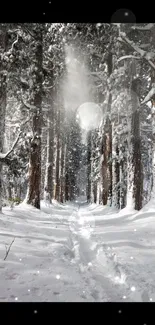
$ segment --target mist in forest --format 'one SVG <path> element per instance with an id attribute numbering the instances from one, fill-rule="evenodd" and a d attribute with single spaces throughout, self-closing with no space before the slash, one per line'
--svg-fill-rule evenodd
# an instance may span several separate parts
<path id="1" fill-rule="evenodd" d="M 70 45 L 65 47 L 66 57 L 66 75 L 64 79 L 63 88 L 63 95 L 65 104 L 65 108 L 66 112 L 70 113 L 70 111 L 74 112 L 78 120 L 82 130 L 83 136 L 83 141 L 85 142 L 86 135 L 89 130 L 96 128 L 98 128 L 102 117 L 102 113 L 101 109 L 98 105 L 94 103 L 94 99 L 92 93 L 92 89 L 93 85 L 90 81 L 89 75 L 89 71 L 87 67 L 85 58 L 80 57 L 78 51 Z"/>

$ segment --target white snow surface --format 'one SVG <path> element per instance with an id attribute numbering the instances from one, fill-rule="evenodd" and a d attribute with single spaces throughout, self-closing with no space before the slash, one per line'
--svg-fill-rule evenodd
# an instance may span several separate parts
<path id="1" fill-rule="evenodd" d="M 41 202 L 41 211 L 23 203 L 12 210 L 8 207 L 3 209 L 3 213 L 0 214 L 0 301 L 7 302 L 37 302 L 64 302 L 77 301 L 86 302 L 109 301 L 140 302 L 155 301 L 155 200 L 151 201 L 139 212 L 125 208 L 119 212 L 110 207 L 93 204 L 88 204 L 80 200 L 73 203 L 60 204 L 55 201 L 48 206 Z M 14 238 L 15 239 L 5 260 L 6 251 Z"/>

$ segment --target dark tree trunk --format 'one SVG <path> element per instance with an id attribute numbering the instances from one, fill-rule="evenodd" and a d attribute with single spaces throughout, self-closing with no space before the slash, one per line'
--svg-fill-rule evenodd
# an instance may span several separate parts
<path id="1" fill-rule="evenodd" d="M 91 198 L 91 132 L 90 130 L 88 134 L 87 145 L 87 202 L 90 202 Z"/>
<path id="2" fill-rule="evenodd" d="M 112 204 L 112 125 L 110 120 L 109 119 L 109 124 L 108 141 L 108 170 L 109 180 L 108 197 L 110 204 L 111 206 Z"/>
<path id="3" fill-rule="evenodd" d="M 65 181 L 64 178 L 65 161 L 65 148 L 64 139 L 62 139 L 61 142 L 61 164 L 60 179 L 60 202 L 63 203 L 64 199 L 64 184 L 65 186 L 64 181 Z"/>
<path id="4" fill-rule="evenodd" d="M 2 71 L 6 69 L 6 68 L 3 67 L 3 62 L 0 62 L 0 153 L 4 152 L 3 151 L 4 142 L 5 122 L 6 103 L 7 89 L 6 73 Z M 5 24 L 1 24 L 0 29 L 0 52 L 3 53 L 7 50 L 8 37 L 7 32 L 7 25 Z M 2 163 L 0 160 L 0 212 L 2 209 Z"/>
<path id="5" fill-rule="evenodd" d="M 107 160 L 108 156 L 107 151 L 107 138 L 105 134 L 103 137 L 103 150 L 102 155 L 103 153 L 102 169 L 102 201 L 103 205 L 106 205 L 107 204 L 108 196 L 108 183 L 107 166 Z"/>
<path id="6" fill-rule="evenodd" d="M 116 156 L 115 167 L 116 183 L 116 194 L 117 192 L 116 199 L 117 197 L 116 201 L 116 205 L 119 210 L 120 206 L 120 170 L 119 155 L 119 149 L 118 144 L 117 142 L 116 149 Z"/>
<path id="7" fill-rule="evenodd" d="M 126 152 L 128 144 L 127 141 L 125 141 L 121 149 L 123 157 L 120 163 L 121 176 L 120 178 L 121 182 L 120 193 L 120 208 L 122 209 L 126 207 L 127 201 L 127 156 Z"/>
<path id="8" fill-rule="evenodd" d="M 56 150 L 56 187 L 55 194 L 55 198 L 58 202 L 60 199 L 60 174 L 59 176 L 60 170 L 60 110 L 59 108 L 57 113 L 56 130 L 57 141 Z"/>
<path id="9" fill-rule="evenodd" d="M 52 203 L 53 193 L 53 176 L 54 154 L 54 109 L 52 106 L 49 111 L 48 129 L 47 138 L 47 156 L 46 169 L 45 174 L 46 172 L 45 179 L 45 187 L 49 193 L 50 195 L 50 200 Z"/>
<path id="10" fill-rule="evenodd" d="M 132 140 L 133 158 L 132 162 L 133 164 L 134 174 L 133 191 L 133 195 L 135 203 L 135 208 L 136 210 L 140 210 L 142 207 L 142 203 L 143 183 L 142 165 L 141 158 L 141 146 L 140 127 L 140 123 L 139 110 L 137 109 L 132 115 Z"/>
<path id="11" fill-rule="evenodd" d="M 93 187 L 94 201 L 94 203 L 97 203 L 97 183 L 95 180 Z"/>
<path id="12" fill-rule="evenodd" d="M 33 137 L 30 146 L 29 169 L 29 180 L 27 198 L 26 200 L 28 204 L 30 204 L 39 209 L 40 209 L 40 202 L 41 180 L 41 134 L 42 126 L 41 128 L 42 116 L 42 66 L 43 60 L 42 37 L 42 31 L 40 27 L 37 34 L 38 41 L 35 46 L 35 50 L 36 72 L 35 71 L 36 81 L 33 91 L 34 99 L 34 104 L 36 108 L 33 113 L 32 124 Z"/>

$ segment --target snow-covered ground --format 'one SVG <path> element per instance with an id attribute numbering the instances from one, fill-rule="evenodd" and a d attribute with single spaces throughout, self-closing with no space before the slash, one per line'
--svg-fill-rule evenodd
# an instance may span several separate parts
<path id="1" fill-rule="evenodd" d="M 47 206 L 42 202 L 42 210 L 40 211 L 23 203 L 12 210 L 8 208 L 3 208 L 3 214 L 0 214 L 0 301 L 42 301 L 59 301 L 63 302 L 76 301 L 125 301 L 155 301 L 155 201 L 150 202 L 140 212 L 124 209 L 117 213 L 111 208 L 76 201 L 75 203 L 59 204 L 55 202 L 51 206 Z M 15 239 L 5 260 L 6 251 L 14 238 Z"/>

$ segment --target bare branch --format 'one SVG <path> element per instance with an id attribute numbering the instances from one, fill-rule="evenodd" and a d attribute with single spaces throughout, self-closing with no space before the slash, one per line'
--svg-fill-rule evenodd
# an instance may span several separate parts
<path id="1" fill-rule="evenodd" d="M 4 258 L 5 261 L 7 257 L 11 248 L 11 247 L 15 240 L 15 238 L 14 238 L 8 248 L 8 250 L 5 244 L 6 250 L 6 254 Z"/>

